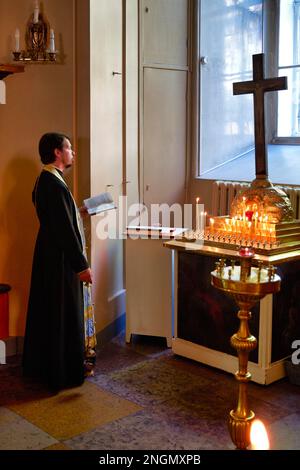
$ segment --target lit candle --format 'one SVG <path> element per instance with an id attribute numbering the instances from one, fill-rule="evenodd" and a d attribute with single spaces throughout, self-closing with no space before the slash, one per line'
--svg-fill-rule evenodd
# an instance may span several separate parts
<path id="1" fill-rule="evenodd" d="M 20 32 L 18 28 L 17 28 L 15 32 L 15 52 L 19 52 L 20 50 Z"/>
<path id="2" fill-rule="evenodd" d="M 39 17 L 39 9 L 38 0 L 35 1 L 34 12 L 34 16 L 33 21 L 35 24 L 38 23 Z"/>
<path id="3" fill-rule="evenodd" d="M 267 231 L 268 237 L 268 241 L 271 245 L 272 241 L 272 229 L 270 228 L 269 227 Z"/>
<path id="4" fill-rule="evenodd" d="M 196 199 L 196 231 L 199 231 L 200 229 L 200 207 L 199 203 L 200 199 L 198 196 Z"/>
<path id="5" fill-rule="evenodd" d="M 52 29 L 50 29 L 50 51 L 51 53 L 55 53 L 56 52 L 55 49 L 55 41 L 54 30 Z"/>
<path id="6" fill-rule="evenodd" d="M 243 202 L 243 220 L 245 223 L 245 218 L 246 218 L 245 214 L 246 210 L 246 198 L 245 196 L 242 198 Z"/>
<path id="7" fill-rule="evenodd" d="M 235 234 L 237 232 L 237 228 L 236 225 L 237 219 L 235 217 L 232 219 L 231 228 L 232 226 L 232 230 Z"/>
<path id="8" fill-rule="evenodd" d="M 258 214 L 258 212 L 256 212 L 255 215 L 255 231 L 257 228 Z"/>
<path id="9" fill-rule="evenodd" d="M 250 432 L 251 450 L 268 450 L 270 446 L 269 441 L 268 435 L 265 427 L 263 423 L 259 420 L 255 419 L 252 423 L 251 425 Z"/>

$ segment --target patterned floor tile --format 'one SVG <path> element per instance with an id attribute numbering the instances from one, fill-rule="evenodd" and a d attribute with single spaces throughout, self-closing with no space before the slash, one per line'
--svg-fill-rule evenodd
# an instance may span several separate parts
<path id="1" fill-rule="evenodd" d="M 0 407 L 0 450 L 38 450 L 57 443 L 57 440 L 31 423 L 6 408 Z"/>
<path id="2" fill-rule="evenodd" d="M 270 441 L 270 448 L 273 450 L 300 450 L 300 413 L 295 413 L 289 415 L 282 419 L 276 421 L 268 428 L 268 432 Z"/>
<path id="3" fill-rule="evenodd" d="M 145 361 L 145 356 L 136 352 L 130 348 L 122 347 L 117 344 L 111 342 L 107 345 L 101 349 L 97 350 L 97 357 L 95 371 L 95 375 L 110 373 L 116 370 L 120 370 L 135 364 Z"/>
<path id="4" fill-rule="evenodd" d="M 285 407 L 288 411 L 292 410 L 300 412 L 300 387 L 292 384 L 286 378 L 271 384 L 267 386 L 263 386 L 256 384 L 250 384 L 250 392 L 253 396 L 258 397 L 276 406 Z"/>
<path id="5" fill-rule="evenodd" d="M 149 336 L 145 335 L 131 335 L 131 339 L 130 343 L 126 343 L 125 336 L 125 332 L 121 332 L 119 335 L 112 340 L 112 344 L 118 344 L 119 346 L 151 358 L 161 355 L 166 355 L 171 354 L 171 349 L 167 347 L 166 338 L 162 337 Z"/>
<path id="6" fill-rule="evenodd" d="M 97 384 L 101 387 L 134 402 L 143 406 L 167 400 L 179 394 L 196 385 L 200 385 L 204 386 L 210 383 L 208 379 L 179 370 L 165 362 L 157 360 L 146 361 L 119 371 L 112 372 L 106 376 L 97 376 L 92 379 L 93 383 Z"/>
<path id="7" fill-rule="evenodd" d="M 13 405 L 9 408 L 14 411 L 42 429 L 58 440 L 68 439 L 98 426 L 135 412 L 141 409 L 137 405 L 128 401 L 99 389 L 100 388 L 91 383 L 85 382 L 81 387 L 65 390 L 54 396 L 36 401 Z"/>
<path id="8" fill-rule="evenodd" d="M 76 437 L 65 443 L 73 449 L 112 450 L 189 450 L 212 449 L 232 449 L 233 447 L 230 440 L 226 435 L 224 439 L 212 439 L 212 436 L 205 432 L 201 433 L 196 433 L 188 425 L 181 427 L 174 425 L 172 421 L 168 420 L 163 421 L 157 418 L 146 410 L 119 420 L 85 434 Z"/>
<path id="9" fill-rule="evenodd" d="M 221 370 L 201 363 L 197 361 L 182 357 L 182 356 L 172 354 L 160 360 L 167 362 L 177 368 L 177 369 L 187 371 L 195 375 L 199 375 L 215 382 L 215 381 L 224 383 L 225 382 L 231 382 L 233 378 L 233 375 Z"/>
<path id="10" fill-rule="evenodd" d="M 65 450 L 69 451 L 72 450 L 72 449 L 63 443 L 61 442 L 59 442 L 43 449 L 44 450 L 56 451 L 57 450 L 61 451 L 62 449 L 63 451 Z"/>
<path id="11" fill-rule="evenodd" d="M 197 386 L 178 396 L 176 401 L 173 406 L 176 413 L 179 409 L 185 411 L 186 417 L 182 420 L 188 422 L 192 425 L 192 419 L 201 422 L 201 426 L 206 426 L 208 432 L 214 432 L 214 427 L 218 428 L 218 424 L 228 422 L 229 414 L 232 409 L 236 409 L 238 400 L 237 390 L 228 394 L 227 396 L 219 392 L 219 386 L 202 387 Z M 253 396 L 249 396 L 249 403 L 250 409 L 254 411 L 256 417 L 263 421 L 266 426 L 268 426 L 277 419 L 286 417 L 289 413 L 288 409 L 271 404 Z"/>
<path id="12" fill-rule="evenodd" d="M 5 367 L 5 369 L 0 368 L 0 406 L 7 406 L 28 401 L 38 400 L 43 398 L 50 397 L 51 393 L 41 384 L 29 379 L 22 377 L 22 369 L 18 362 L 15 366 Z"/>
<path id="13" fill-rule="evenodd" d="M 236 407 L 238 386 L 232 375 L 174 354 L 167 347 L 164 339 L 134 335 L 130 344 L 126 345 L 124 333 L 98 351 L 96 377 L 88 379 L 82 387 L 66 390 L 56 395 L 51 394 L 40 385 L 23 378 L 19 359 L 0 368 L 0 402 L 6 406 L 0 409 L 0 449 L 43 449 L 47 450 L 94 449 L 110 450 L 115 449 L 159 449 L 163 450 L 200 449 L 234 449 L 227 428 L 229 410 Z M 263 420 L 268 430 L 272 449 L 299 449 L 300 421 L 300 387 L 290 384 L 286 379 L 267 386 L 249 383 L 248 387 L 249 403 L 258 418 Z"/>
<path id="14" fill-rule="evenodd" d="M 299 400 L 300 396 L 294 391 L 289 391 L 290 387 L 298 388 L 295 386 L 290 386 L 285 380 L 284 384 L 278 382 L 268 386 L 261 385 L 251 382 L 248 385 L 248 398 L 250 409 L 252 409 L 258 418 L 269 424 L 280 417 L 281 418 L 291 413 L 291 410 L 296 411 L 300 411 L 299 404 Z M 238 395 L 238 384 L 233 375 L 219 371 L 213 371 L 204 374 L 203 375 L 207 378 L 215 377 L 206 393 L 203 387 L 189 390 L 182 396 L 197 407 L 197 403 L 201 402 L 206 403 L 207 407 L 211 406 L 211 399 L 216 400 L 216 408 L 219 399 L 225 403 L 228 410 L 234 409 L 237 405 Z M 284 399 L 286 393 L 286 402 Z M 208 408 L 207 412 L 210 413 Z M 191 370 L 189 367 L 187 370 Z"/>

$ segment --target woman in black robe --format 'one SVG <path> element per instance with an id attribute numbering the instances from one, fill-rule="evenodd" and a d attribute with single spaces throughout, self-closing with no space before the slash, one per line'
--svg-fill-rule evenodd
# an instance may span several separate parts
<path id="1" fill-rule="evenodd" d="M 81 385 L 84 380 L 84 326 L 82 282 L 92 282 L 90 269 L 83 251 L 83 245 L 78 218 L 78 211 L 73 198 L 62 176 L 65 169 L 72 165 L 74 156 L 69 139 L 61 134 L 45 134 L 40 141 L 39 148 L 41 159 L 45 166 L 35 185 L 33 199 L 40 224 L 34 253 L 31 284 L 28 309 L 23 358 L 24 375 L 37 378 L 54 390 Z"/>

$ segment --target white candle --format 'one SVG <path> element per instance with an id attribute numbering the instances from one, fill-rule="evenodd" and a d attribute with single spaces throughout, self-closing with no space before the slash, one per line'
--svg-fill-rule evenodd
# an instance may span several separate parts
<path id="1" fill-rule="evenodd" d="M 243 212 L 242 216 L 244 223 L 246 219 L 245 211 L 246 213 L 246 197 L 243 197 L 242 200 L 243 200 L 243 204 L 242 206 Z"/>
<path id="2" fill-rule="evenodd" d="M 197 197 L 196 200 L 196 231 L 199 231 L 200 229 L 200 211 L 199 213 L 200 209 L 199 202 L 199 197 Z"/>
<path id="3" fill-rule="evenodd" d="M 51 53 L 55 53 L 55 41 L 54 30 L 52 29 L 50 29 L 50 51 Z"/>
<path id="4" fill-rule="evenodd" d="M 34 12 L 34 17 L 33 21 L 35 24 L 38 23 L 39 15 L 39 9 L 38 0 L 35 1 Z"/>
<path id="5" fill-rule="evenodd" d="M 18 28 L 17 28 L 15 32 L 15 52 L 19 52 L 20 50 L 20 32 Z"/>

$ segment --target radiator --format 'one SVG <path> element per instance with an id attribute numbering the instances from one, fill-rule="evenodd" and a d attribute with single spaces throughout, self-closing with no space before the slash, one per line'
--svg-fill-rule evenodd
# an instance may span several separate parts
<path id="1" fill-rule="evenodd" d="M 230 210 L 231 204 L 236 194 L 241 190 L 246 188 L 250 186 L 250 183 L 235 182 L 229 181 L 216 181 L 213 183 L 212 200 L 212 215 L 216 216 L 220 216 L 229 214 Z M 300 186 L 295 186 L 293 187 L 289 186 L 275 185 L 281 189 L 287 194 L 290 199 L 292 207 L 294 211 L 294 215 L 296 219 L 300 219 Z"/>

